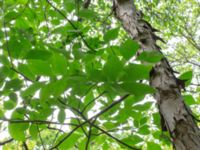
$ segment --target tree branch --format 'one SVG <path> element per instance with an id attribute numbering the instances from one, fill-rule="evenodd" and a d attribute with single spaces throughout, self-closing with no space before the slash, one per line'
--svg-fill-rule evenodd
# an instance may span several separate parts
<path id="1" fill-rule="evenodd" d="M 91 2 L 91 0 L 84 0 L 84 5 L 83 6 L 86 10 L 88 8 Z"/>
<path id="2" fill-rule="evenodd" d="M 53 127 L 48 126 L 47 128 L 50 130 L 55 130 L 60 132 L 65 133 L 63 130 Z"/>
<path id="3" fill-rule="evenodd" d="M 45 148 L 43 140 L 41 136 L 41 133 L 39 129 L 38 125 L 37 123 L 37 128 L 39 135 L 40 140 L 43 148 L 43 150 L 45 150 Z"/>
<path id="4" fill-rule="evenodd" d="M 85 150 L 88 150 L 90 141 L 92 134 L 92 127 L 96 120 L 97 119 L 94 120 L 90 123 L 88 135 L 87 144 L 86 142 Z"/>
<path id="5" fill-rule="evenodd" d="M 71 123 L 64 123 L 54 122 L 42 120 L 13 120 L 5 118 L 4 119 L 0 119 L 0 120 L 9 122 L 10 123 L 26 123 L 41 124 L 51 124 L 64 125 L 77 126 L 77 124 Z"/>
<path id="6" fill-rule="evenodd" d="M 84 38 L 83 33 L 82 35 L 82 31 L 81 33 L 75 25 L 74 25 L 72 21 L 68 19 L 66 15 L 60 10 L 56 7 L 48 0 L 46 0 L 47 2 L 47 4 L 48 2 L 50 6 L 64 18 L 68 21 L 71 26 L 76 30 L 80 32 L 77 32 L 78 34 L 81 38 L 83 42 L 91 51 L 89 52 L 96 52 L 96 50 L 91 47 Z"/>
<path id="7" fill-rule="evenodd" d="M 77 126 L 73 129 L 62 139 L 53 147 L 49 149 L 51 150 L 55 149 L 67 139 L 79 128 L 87 123 L 90 123 L 88 122 L 98 117 L 109 110 L 110 109 L 124 100 L 130 95 L 128 94 L 127 94 L 123 96 L 119 99 L 115 101 L 110 105 L 95 115 L 89 119 L 82 123 Z"/>
<path id="8" fill-rule="evenodd" d="M 99 130 L 103 133 L 115 140 L 121 144 L 131 149 L 136 150 L 141 150 L 139 149 L 134 147 L 129 145 L 130 144 L 125 143 L 117 138 L 113 136 L 109 133 L 98 126 L 93 123 L 96 119 L 95 117 L 94 119 L 91 123 L 91 121 L 88 121 L 88 120 L 80 111 L 76 110 L 76 111 L 86 122 L 87 120 L 91 127 L 92 126 L 93 126 Z"/>
<path id="9" fill-rule="evenodd" d="M 28 146 L 27 146 L 26 142 L 23 142 L 23 146 L 25 150 L 29 150 Z"/>
<path id="10" fill-rule="evenodd" d="M 12 143 L 14 139 L 12 138 L 5 141 L 1 142 L 0 141 L 0 145 L 4 145 L 10 143 L 11 141 Z"/>
<path id="11" fill-rule="evenodd" d="M 105 91 L 103 91 L 103 92 L 98 95 L 98 96 L 93 99 L 83 108 L 82 113 L 84 113 L 84 112 L 90 104 L 94 102 L 94 101 L 98 99 L 107 92 Z"/>

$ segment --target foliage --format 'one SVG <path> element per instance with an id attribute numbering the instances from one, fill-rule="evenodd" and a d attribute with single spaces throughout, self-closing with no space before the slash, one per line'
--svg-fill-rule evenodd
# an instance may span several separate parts
<path id="1" fill-rule="evenodd" d="M 154 89 L 148 85 L 149 73 L 153 65 L 163 57 L 161 53 L 144 53 L 137 59 L 136 55 L 139 45 L 127 36 L 121 26 L 112 16 L 111 11 L 111 3 L 104 1 L 94 1 L 87 10 L 83 8 L 83 1 L 79 0 L 56 0 L 52 1 L 16 0 L 7 0 L 0 3 L 2 8 L 0 37 L 1 41 L 0 64 L 0 110 L 1 130 L 7 130 L 5 134 L 10 136 L 1 141 L 6 141 L 12 139 L 13 144 L 5 144 L 2 149 L 15 149 L 16 144 L 17 148 L 27 146 L 31 149 L 49 149 L 53 148 L 66 149 L 95 149 L 99 148 L 104 149 L 128 149 L 132 148 L 153 149 L 170 149 L 171 145 L 167 133 L 161 133 L 160 126 L 160 119 L 155 107 L 155 102 L 151 100 L 148 94 L 154 93 Z M 185 8 L 187 3 L 181 2 L 174 4 L 169 4 L 169 2 L 159 1 L 148 2 L 144 1 L 140 1 L 137 6 L 147 6 L 153 10 L 151 12 L 143 10 L 149 17 L 145 16 L 147 20 L 151 21 L 166 34 L 162 36 L 168 39 L 175 34 L 180 34 L 186 30 L 183 29 L 178 30 L 178 25 L 182 19 L 180 14 Z M 160 9 L 156 6 L 162 6 L 162 10 L 168 11 L 159 15 L 171 20 L 162 22 L 153 14 L 149 15 L 149 13 L 156 13 Z M 180 78 L 192 80 L 191 67 L 186 67 L 185 72 Z M 187 93 L 183 98 L 191 105 L 198 104 L 192 96 Z M 182 10 L 177 10 L 172 17 L 165 16 L 169 12 L 166 7 L 174 8 L 176 6 Z M 192 16 L 196 16 L 196 2 L 193 0 L 194 6 Z M 195 18 L 185 21 L 195 22 Z M 146 62 L 144 66 L 140 61 Z M 172 24 L 174 28 L 169 28 Z M 167 28 L 171 32 L 166 32 Z M 179 15 L 180 18 L 174 19 Z M 164 22 L 168 25 L 163 26 Z M 190 17 L 186 16 L 186 20 Z"/>

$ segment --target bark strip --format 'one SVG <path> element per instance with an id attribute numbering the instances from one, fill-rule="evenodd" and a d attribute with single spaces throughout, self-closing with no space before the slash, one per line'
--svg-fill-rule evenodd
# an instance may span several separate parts
<path id="1" fill-rule="evenodd" d="M 173 142 L 173 145 L 176 150 L 200 150 L 200 138 L 199 129 L 184 102 L 181 93 L 182 84 L 180 84 L 179 80 L 174 76 L 174 72 L 165 58 L 158 63 L 154 66 L 150 74 L 150 85 L 157 90 L 154 96 L 155 100 L 156 99 L 160 115 L 164 121 L 164 126 L 170 134 Z M 156 51 L 160 51 L 160 47 L 156 45 L 156 40 L 163 40 L 154 34 L 157 30 L 152 27 L 149 23 L 142 19 L 142 13 L 136 9 L 136 7 L 133 2 L 133 0 L 113 0 L 113 6 L 116 18 L 121 22 L 124 28 L 131 37 L 133 39 L 139 43 L 141 48 L 139 52 L 152 50 Z"/>

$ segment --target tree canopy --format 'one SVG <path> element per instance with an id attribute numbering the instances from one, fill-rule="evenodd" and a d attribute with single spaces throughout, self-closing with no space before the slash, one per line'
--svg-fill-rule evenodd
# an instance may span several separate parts
<path id="1" fill-rule="evenodd" d="M 153 66 L 166 56 L 176 73 L 177 78 L 184 80 L 186 88 L 183 92 L 185 103 L 191 108 L 197 121 L 199 113 L 200 93 L 200 30 L 200 2 L 196 0 L 135 0 L 138 8 L 142 11 L 141 15 L 155 28 L 159 30 L 158 34 L 166 43 L 157 42 L 162 49 L 162 53 L 152 51 L 144 52 L 137 57 L 137 52 L 140 46 L 127 35 L 120 22 L 115 19 L 111 1 L 101 1 L 95 0 L 91 2 L 88 8 L 84 8 L 84 0 L 6 0 L 0 2 L 1 9 L 0 22 L 0 104 L 0 144 L 3 150 L 18 149 L 59 149 L 59 150 L 74 149 L 84 150 L 91 149 L 115 150 L 126 149 L 168 150 L 172 149 L 171 139 L 168 132 L 162 132 L 160 124 L 160 118 L 155 100 L 151 96 L 155 91 L 148 83 L 150 72 Z"/>

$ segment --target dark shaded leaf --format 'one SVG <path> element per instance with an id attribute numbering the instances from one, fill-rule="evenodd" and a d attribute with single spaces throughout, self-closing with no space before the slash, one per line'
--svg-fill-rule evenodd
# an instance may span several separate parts
<path id="1" fill-rule="evenodd" d="M 118 36 L 119 28 L 114 28 L 116 29 L 112 29 L 106 32 L 104 36 L 104 40 L 107 42 L 108 42 L 117 38 Z"/>
<path id="2" fill-rule="evenodd" d="M 145 51 L 143 52 L 139 55 L 137 59 L 143 61 L 151 63 L 156 63 L 160 61 L 163 57 L 163 56 L 160 52 L 156 51 Z"/>
<path id="3" fill-rule="evenodd" d="M 137 43 L 131 39 L 129 39 L 125 41 L 121 46 L 121 53 L 125 59 L 129 60 L 130 58 L 134 56 L 136 52 L 139 48 L 139 47 L 138 43 Z"/>
<path id="4" fill-rule="evenodd" d="M 60 109 L 59 113 L 58 114 L 58 120 L 60 123 L 64 123 L 66 117 L 65 110 L 64 109 Z"/>

